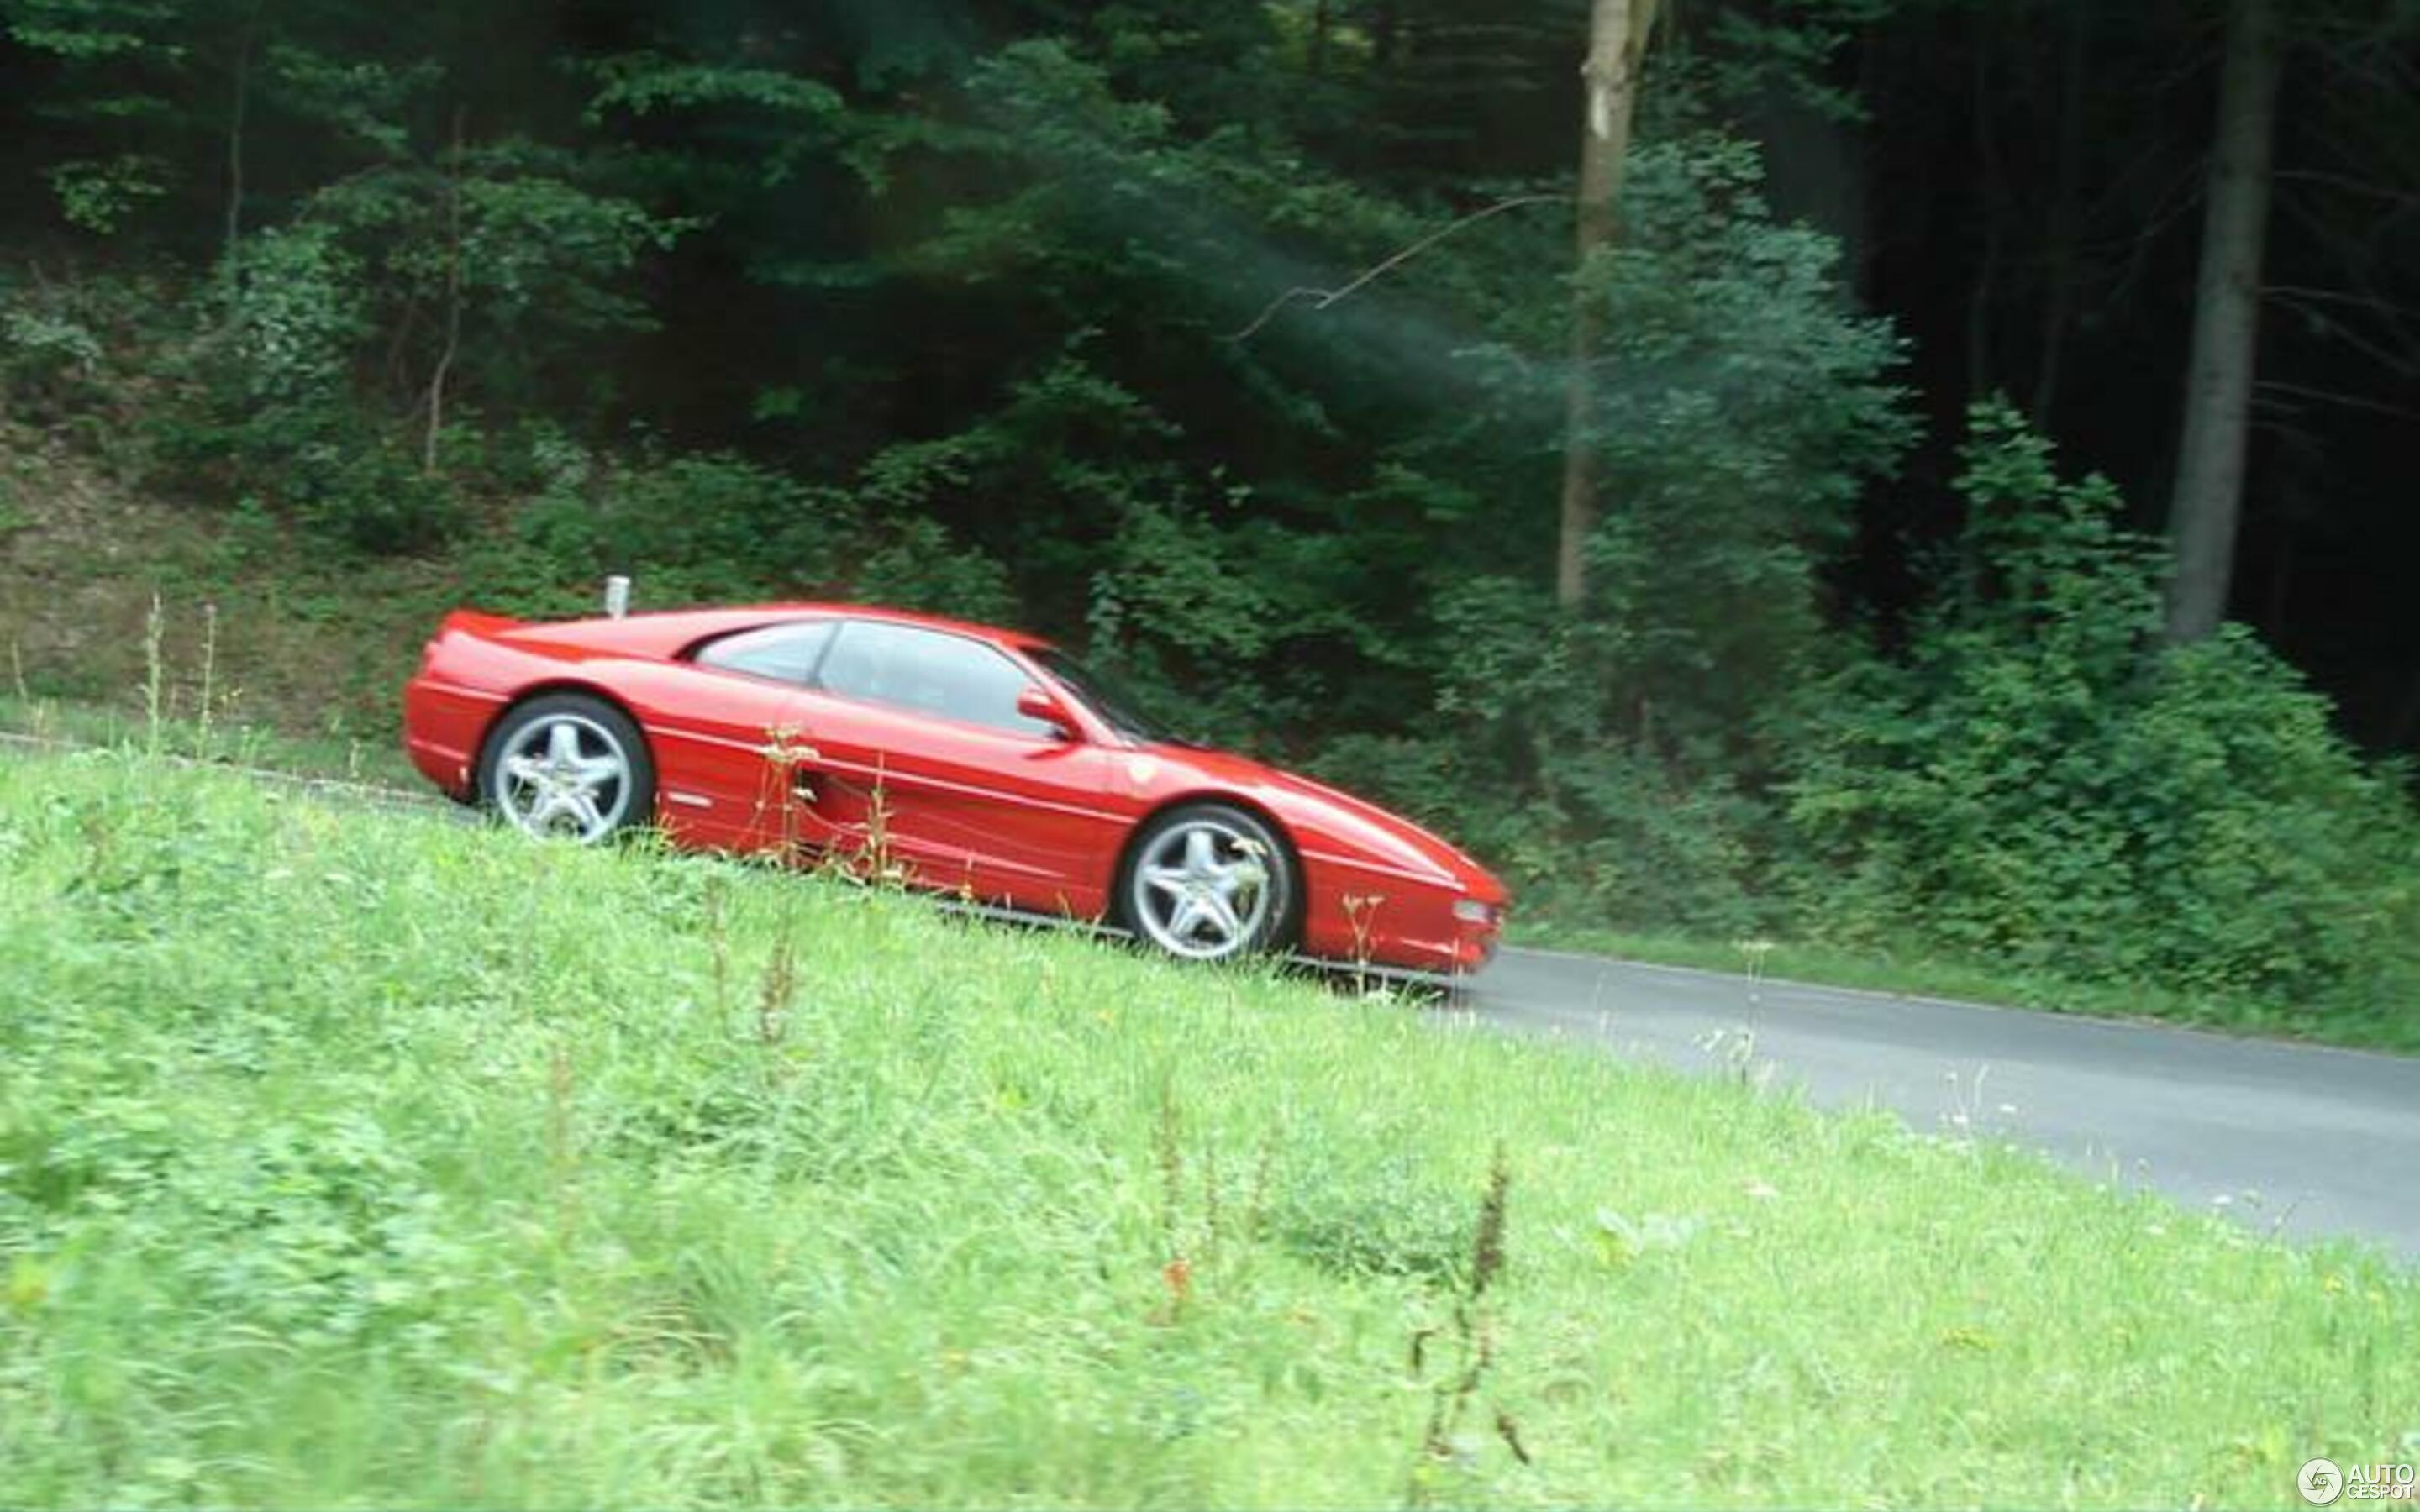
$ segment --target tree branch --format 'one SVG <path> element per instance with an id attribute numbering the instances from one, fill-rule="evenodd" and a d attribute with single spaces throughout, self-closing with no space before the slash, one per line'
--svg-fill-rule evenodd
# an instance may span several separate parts
<path id="1" fill-rule="evenodd" d="M 1502 200 L 1470 213 L 1413 242 L 1362 271 L 1348 283 L 1332 290 L 1298 285 L 1275 299 L 1247 326 L 1222 339 L 1238 343 L 1245 342 L 1269 323 L 1282 309 L 1298 299 L 1311 299 L 1313 310 L 1326 310 L 1449 237 L 1475 224 L 1517 208 L 1543 203 L 1570 203 L 1570 195 L 1556 193 L 1537 193 Z"/>
<path id="2" fill-rule="evenodd" d="M 2318 170 L 2288 168 L 2279 170 L 2275 176 L 2279 180 L 2340 189 L 2347 192 L 2372 197 L 2401 207 L 2420 206 L 2420 194 L 2390 186 L 2373 183 L 2351 176 Z"/>
<path id="3" fill-rule="evenodd" d="M 2299 412 L 2294 407 L 2276 403 L 2272 395 L 2406 419 L 2420 418 L 2420 411 L 2357 395 L 2274 379 L 2259 379 L 2255 386 L 2256 394 L 2260 396 L 2256 402 L 2266 408 L 2274 408 L 2290 414 Z"/>
<path id="4" fill-rule="evenodd" d="M 2341 341 L 2403 378 L 2420 377 L 2420 345 L 2396 317 L 2400 307 L 2349 295 L 2271 285 L 2263 288 L 2263 299 L 2299 313 L 2313 325 L 2317 339 Z M 2335 304 L 2351 307 L 2378 319 L 2410 348 L 2401 351 L 2370 339 L 2345 320 L 2313 305 Z"/>
<path id="5" fill-rule="evenodd" d="M 457 104 L 453 117 L 451 165 L 446 190 L 447 254 L 445 279 L 445 320 L 443 343 L 428 385 L 427 406 L 427 415 L 423 459 L 423 474 L 434 476 L 438 469 L 446 381 L 458 354 L 463 314 L 462 241 L 462 184 L 466 106 Z"/>

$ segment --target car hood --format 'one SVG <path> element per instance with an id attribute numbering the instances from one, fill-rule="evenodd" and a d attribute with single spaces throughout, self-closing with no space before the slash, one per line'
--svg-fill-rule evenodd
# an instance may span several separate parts
<path id="1" fill-rule="evenodd" d="M 1228 788 L 1264 803 L 1288 828 L 1304 851 L 1368 862 L 1457 887 L 1484 901 L 1502 903 L 1507 890 L 1486 868 L 1448 841 L 1411 820 L 1355 795 L 1301 775 L 1224 750 L 1153 743 L 1145 748 L 1151 756 L 1190 768 L 1207 785 Z"/>

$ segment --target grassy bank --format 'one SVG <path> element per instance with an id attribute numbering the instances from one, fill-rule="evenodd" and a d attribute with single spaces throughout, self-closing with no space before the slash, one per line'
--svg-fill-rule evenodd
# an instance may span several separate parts
<path id="1" fill-rule="evenodd" d="M 2288 1504 L 2302 1459 L 2398 1458 L 2420 1404 L 2397 1341 L 2420 1333 L 2420 1286 L 2351 1250 L 2289 1248 L 2149 1199 L 2116 1196 L 1996 1148 L 1916 1137 L 1884 1117 L 1827 1119 L 1725 1083 L 1673 1079 L 1273 980 L 1164 967 L 1076 939 L 970 928 L 880 895 L 690 858 L 580 853 L 406 816 L 338 813 L 216 776 L 114 757 L 0 763 L 0 1499 L 18 1504 Z M 1507 1175 L 1500 1270 L 1468 1304 L 1492 1162 Z"/>
<path id="2" fill-rule="evenodd" d="M 463 563 L 437 561 L 368 562 L 341 555 L 253 516 L 170 506 L 74 450 L 0 421 L 0 714 L 16 729 L 36 718 L 142 725 L 151 713 L 149 694 L 163 717 L 200 724 L 264 733 L 331 765 L 351 747 L 380 752 L 394 746 L 399 688 L 427 633 L 462 592 Z"/>
<path id="3" fill-rule="evenodd" d="M 78 702 L 39 696 L 0 695 L 0 734 L 23 736 L 39 745 L 76 748 L 153 752 L 184 761 L 394 788 L 417 796 L 432 793 L 411 766 L 397 737 L 380 739 L 297 734 L 256 723 L 203 722 L 189 717 L 148 719 L 138 694 L 125 704 Z"/>

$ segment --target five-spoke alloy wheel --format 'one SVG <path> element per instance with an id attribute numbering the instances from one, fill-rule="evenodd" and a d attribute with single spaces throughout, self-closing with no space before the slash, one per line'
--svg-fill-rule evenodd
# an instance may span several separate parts
<path id="1" fill-rule="evenodd" d="M 1173 810 L 1153 821 L 1135 843 L 1123 880 L 1121 909 L 1125 921 L 1139 936 L 1171 954 L 1192 960 L 1226 960 L 1269 949 L 1291 928 L 1298 887 L 1291 856 L 1264 823 L 1246 811 L 1221 804 L 1195 804 Z"/>
<path id="2" fill-rule="evenodd" d="M 655 781 L 652 763 L 641 733 L 618 709 L 596 698 L 558 693 L 535 699 L 511 710 L 494 730 L 483 751 L 478 785 L 481 795 L 507 821 L 529 835 L 594 843 L 652 818 Z"/>

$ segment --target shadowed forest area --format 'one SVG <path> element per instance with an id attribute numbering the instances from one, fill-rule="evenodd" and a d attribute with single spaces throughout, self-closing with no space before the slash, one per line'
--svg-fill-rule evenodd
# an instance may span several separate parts
<path id="1" fill-rule="evenodd" d="M 60 452 L 252 548 L 251 571 L 337 573 L 526 614 L 580 609 L 605 572 L 635 572 L 643 603 L 839 594 L 1030 625 L 1119 670 L 1185 731 L 1326 774 L 1437 823 L 1515 880 L 1526 918 L 1573 927 L 1805 939 L 2179 994 L 2198 1017 L 2404 1039 L 2420 998 L 2420 838 L 2405 761 L 2420 749 L 2420 626 L 2405 579 L 2420 541 L 2409 438 L 2420 408 L 2420 7 L 2408 0 L 1024 0 L 357 4 L 355 0 L 0 0 L 0 399 L 18 446 Z M 0 562 L 40 479 L 20 468 L 0 503 Z"/>

